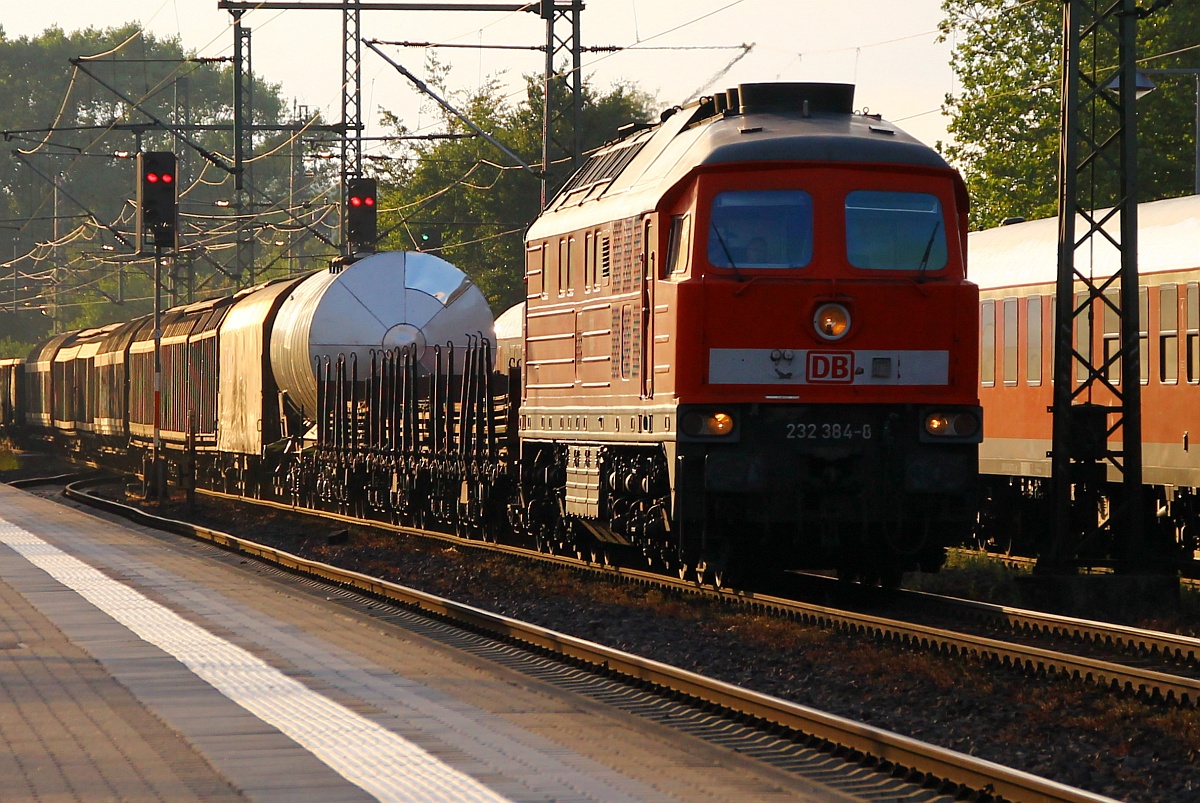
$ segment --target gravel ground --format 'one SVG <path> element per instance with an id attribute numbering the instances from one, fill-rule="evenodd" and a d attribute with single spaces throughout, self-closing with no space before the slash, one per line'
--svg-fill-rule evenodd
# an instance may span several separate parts
<path id="1" fill-rule="evenodd" d="M 1119 799 L 1135 801 L 1200 801 L 1200 712 L 1151 704 L 1058 679 L 1031 680 L 1017 672 L 890 646 L 650 589 L 582 578 L 566 570 L 542 567 L 445 543 L 350 527 L 349 539 L 328 538 L 341 527 L 280 512 L 236 510 L 222 502 L 200 498 L 191 520 L 238 535 L 245 534 L 268 544 L 578 636 Z M 154 507 L 159 514 L 185 519 L 183 504 L 176 502 Z M 11 479 L 10 472 L 0 470 L 0 480 Z"/>
<path id="2" fill-rule="evenodd" d="M 348 540 L 328 539 L 340 527 L 276 512 L 232 510 L 222 503 L 201 499 L 194 517 L 217 529 L 250 534 L 271 545 L 581 637 L 1116 798 L 1134 801 L 1200 801 L 1200 711 L 1155 705 L 1059 679 L 1029 679 L 1017 672 L 872 642 L 656 590 L 580 577 L 566 570 L 542 567 L 445 543 L 351 527 Z M 182 505 L 166 505 L 163 514 L 183 516 Z"/>

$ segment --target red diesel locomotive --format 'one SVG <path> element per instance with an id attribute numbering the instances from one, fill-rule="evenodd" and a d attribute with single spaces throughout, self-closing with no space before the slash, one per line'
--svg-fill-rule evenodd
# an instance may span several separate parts
<path id="1" fill-rule="evenodd" d="M 520 419 L 525 527 L 576 550 L 580 539 L 631 545 L 683 573 L 716 574 L 790 565 L 837 567 L 843 575 L 893 581 L 906 569 L 940 567 L 944 549 L 973 526 L 977 448 L 983 430 L 977 392 L 977 290 L 965 277 L 967 195 L 961 178 L 934 152 L 876 116 L 853 113 L 853 86 L 836 84 L 751 84 L 664 114 L 661 124 L 634 126 L 589 159 L 528 231 L 524 391 Z"/>

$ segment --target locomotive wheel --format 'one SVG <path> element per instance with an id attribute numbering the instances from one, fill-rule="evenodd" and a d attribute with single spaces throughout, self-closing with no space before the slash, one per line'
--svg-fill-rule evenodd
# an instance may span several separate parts
<path id="1" fill-rule="evenodd" d="M 590 562 L 601 566 L 610 568 L 616 565 L 612 554 L 607 546 L 600 544 L 594 544 L 590 550 Z"/>
<path id="2" fill-rule="evenodd" d="M 550 555 L 554 555 L 558 554 L 557 548 L 558 546 L 557 539 L 550 533 L 543 530 L 539 530 L 536 535 L 536 542 L 538 551 Z"/>

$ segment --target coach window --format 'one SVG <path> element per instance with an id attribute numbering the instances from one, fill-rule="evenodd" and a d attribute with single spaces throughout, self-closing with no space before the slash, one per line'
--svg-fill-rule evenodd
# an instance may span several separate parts
<path id="1" fill-rule="evenodd" d="M 1186 332 L 1187 382 L 1193 384 L 1200 383 L 1200 286 L 1196 283 L 1189 283 L 1186 287 Z"/>
<path id="2" fill-rule="evenodd" d="M 813 220 L 812 199 L 808 192 L 797 190 L 759 190 L 755 191 L 728 191 L 717 194 L 712 203 L 707 249 L 708 260 L 714 267 L 747 268 L 797 268 L 806 266 L 811 262 L 813 243 Z"/>
<path id="3" fill-rule="evenodd" d="M 1013 298 L 1003 299 L 1003 381 L 1006 386 L 1015 386 L 1017 383 L 1018 345 L 1017 299 Z"/>
<path id="4" fill-rule="evenodd" d="M 981 341 L 980 370 L 981 384 L 986 387 L 991 387 L 995 385 L 995 301 L 988 300 L 983 302 L 981 308 Z"/>
<path id="5" fill-rule="evenodd" d="M 691 231 L 690 214 L 672 216 L 669 235 L 667 259 L 664 266 L 668 275 L 683 275 L 687 273 L 689 266 Z"/>
<path id="6" fill-rule="evenodd" d="M 1076 381 L 1083 382 L 1088 379 L 1090 365 L 1092 361 L 1093 343 L 1093 329 L 1091 317 L 1085 307 L 1090 303 L 1088 293 L 1076 293 L 1075 298 L 1075 306 L 1076 310 L 1074 332 L 1076 350 L 1081 356 L 1083 360 L 1075 360 L 1076 366 Z M 1078 312 L 1082 308 L 1084 308 L 1082 312 Z"/>
<path id="7" fill-rule="evenodd" d="M 1042 296 L 1031 296 L 1026 299 L 1027 357 L 1027 385 L 1032 386 L 1040 386 L 1042 375 Z"/>
<path id="8" fill-rule="evenodd" d="M 1177 384 L 1178 378 L 1178 285 L 1170 284 L 1159 287 L 1159 382 L 1165 384 Z"/>
<path id="9" fill-rule="evenodd" d="M 1139 377 L 1141 384 L 1145 385 L 1149 384 L 1151 353 L 1150 348 L 1149 295 L 1149 289 L 1145 287 L 1140 287 L 1139 294 Z"/>
<path id="10" fill-rule="evenodd" d="M 1119 307 L 1120 301 L 1118 294 L 1114 291 L 1104 293 L 1105 301 L 1101 306 L 1103 310 L 1103 332 L 1102 336 L 1103 344 L 1103 359 L 1108 368 L 1106 374 L 1107 379 L 1114 384 L 1119 384 L 1121 380 L 1121 366 L 1120 315 L 1114 307 Z"/>
<path id="11" fill-rule="evenodd" d="M 927 193 L 871 191 L 856 191 L 848 194 L 846 200 L 846 220 L 847 254 L 850 263 L 857 268 L 876 270 L 937 271 L 945 267 L 948 260 L 947 243 L 941 204 L 937 197 Z"/>

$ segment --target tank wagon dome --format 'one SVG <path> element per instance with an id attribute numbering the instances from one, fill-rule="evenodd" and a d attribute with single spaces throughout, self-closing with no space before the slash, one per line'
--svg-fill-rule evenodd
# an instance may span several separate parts
<path id="1" fill-rule="evenodd" d="M 495 322 L 495 332 L 497 340 L 501 342 L 508 340 L 518 340 L 523 337 L 524 331 L 525 302 L 519 302 L 500 315 Z"/>
<path id="2" fill-rule="evenodd" d="M 493 318 L 484 295 L 462 271 L 433 254 L 410 252 L 385 252 L 365 258 L 338 272 L 318 272 L 299 283 L 283 301 L 270 336 L 270 361 L 278 386 L 310 415 L 317 409 L 316 360 L 336 361 L 340 355 L 356 355 L 360 378 L 369 371 L 372 353 L 412 345 L 422 366 L 432 371 L 435 366 L 435 345 L 454 344 L 456 369 L 461 370 L 464 353 L 470 338 L 486 337 L 495 342 Z"/>
<path id="3" fill-rule="evenodd" d="M 497 370 L 506 370 L 511 362 L 523 360 L 525 329 L 525 318 L 526 302 L 519 302 L 501 314 L 496 320 L 495 324 L 496 344 L 494 361 Z"/>

